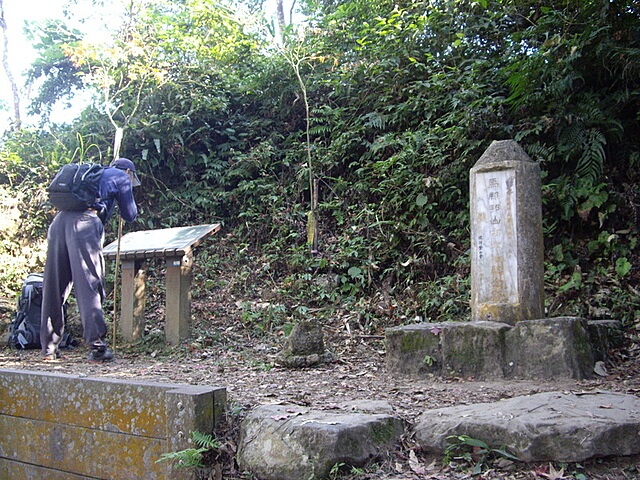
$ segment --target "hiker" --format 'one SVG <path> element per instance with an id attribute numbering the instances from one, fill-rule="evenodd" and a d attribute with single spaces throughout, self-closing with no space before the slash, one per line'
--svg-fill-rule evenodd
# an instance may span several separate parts
<path id="1" fill-rule="evenodd" d="M 127 158 L 119 158 L 103 170 L 97 186 L 97 203 L 82 211 L 59 211 L 50 225 L 47 236 L 48 246 L 44 273 L 42 311 L 40 333 L 43 358 L 48 361 L 60 358 L 58 348 L 64 332 L 63 306 L 73 285 L 82 324 L 84 341 L 89 348 L 89 360 L 102 362 L 113 360 L 113 353 L 106 343 L 107 328 L 102 307 L 105 296 L 104 285 L 104 260 L 102 254 L 104 235 L 104 226 L 118 203 L 120 216 L 127 222 L 135 221 L 138 212 L 132 188 L 140 184 L 134 163 Z"/>

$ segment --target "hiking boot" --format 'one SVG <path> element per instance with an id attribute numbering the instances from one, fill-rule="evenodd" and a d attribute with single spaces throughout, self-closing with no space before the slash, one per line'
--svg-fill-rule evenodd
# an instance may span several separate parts
<path id="1" fill-rule="evenodd" d="M 99 362 L 108 362 L 113 360 L 114 356 L 113 351 L 105 347 L 95 348 L 90 350 L 88 357 L 90 361 Z"/>
<path id="2" fill-rule="evenodd" d="M 48 353 L 43 355 L 43 361 L 46 362 L 53 362 L 62 359 L 62 355 L 57 351 L 53 353 Z"/>

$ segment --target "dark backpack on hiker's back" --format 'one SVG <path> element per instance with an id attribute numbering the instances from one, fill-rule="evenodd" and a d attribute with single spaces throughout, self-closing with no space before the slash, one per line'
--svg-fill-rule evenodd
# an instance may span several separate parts
<path id="1" fill-rule="evenodd" d="M 67 211 L 83 211 L 95 205 L 100 199 L 98 192 L 99 183 L 105 167 L 97 164 L 84 164 L 72 163 L 63 166 L 58 172 L 48 187 L 50 203 L 60 210 Z"/>
<path id="2" fill-rule="evenodd" d="M 32 273 L 24 280 L 14 319 L 11 324 L 9 342 L 9 346 L 22 349 L 40 348 L 40 326 L 42 297 L 43 275 L 38 273 Z"/>

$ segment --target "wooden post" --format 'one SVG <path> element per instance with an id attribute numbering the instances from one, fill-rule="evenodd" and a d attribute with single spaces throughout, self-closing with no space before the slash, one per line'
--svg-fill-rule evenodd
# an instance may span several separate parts
<path id="1" fill-rule="evenodd" d="M 190 291 L 191 279 L 192 255 L 190 252 L 181 257 L 169 257 L 166 261 L 167 270 L 166 275 L 166 312 L 165 331 L 166 343 L 175 345 L 189 336 L 191 308 L 191 295 Z"/>
<path id="2" fill-rule="evenodd" d="M 137 340 L 143 336 L 145 323 L 144 313 L 146 301 L 146 263 L 142 260 L 128 260 L 123 262 L 122 266 L 121 293 L 121 311 L 120 328 L 124 341 L 131 342 Z"/>

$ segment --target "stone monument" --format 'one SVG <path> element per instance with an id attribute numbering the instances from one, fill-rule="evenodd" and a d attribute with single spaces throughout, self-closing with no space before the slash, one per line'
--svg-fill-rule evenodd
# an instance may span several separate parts
<path id="1" fill-rule="evenodd" d="M 471 303 L 472 321 L 494 321 L 514 325 L 517 321 L 544 318 L 544 274 L 540 168 L 514 140 L 494 141 L 480 158 L 470 172 L 471 236 Z"/>
<path id="2" fill-rule="evenodd" d="M 515 141 L 494 141 L 470 171 L 471 237 L 471 321 L 413 324 L 387 329 L 385 335 L 387 369 L 389 373 L 422 376 L 436 375 L 480 379 L 522 379 L 526 378 L 555 379 L 565 378 L 581 379 L 593 376 L 594 362 L 604 360 L 617 334 L 619 322 L 604 323 L 576 317 L 546 318 L 544 310 L 544 254 L 543 243 L 540 168 Z"/>

